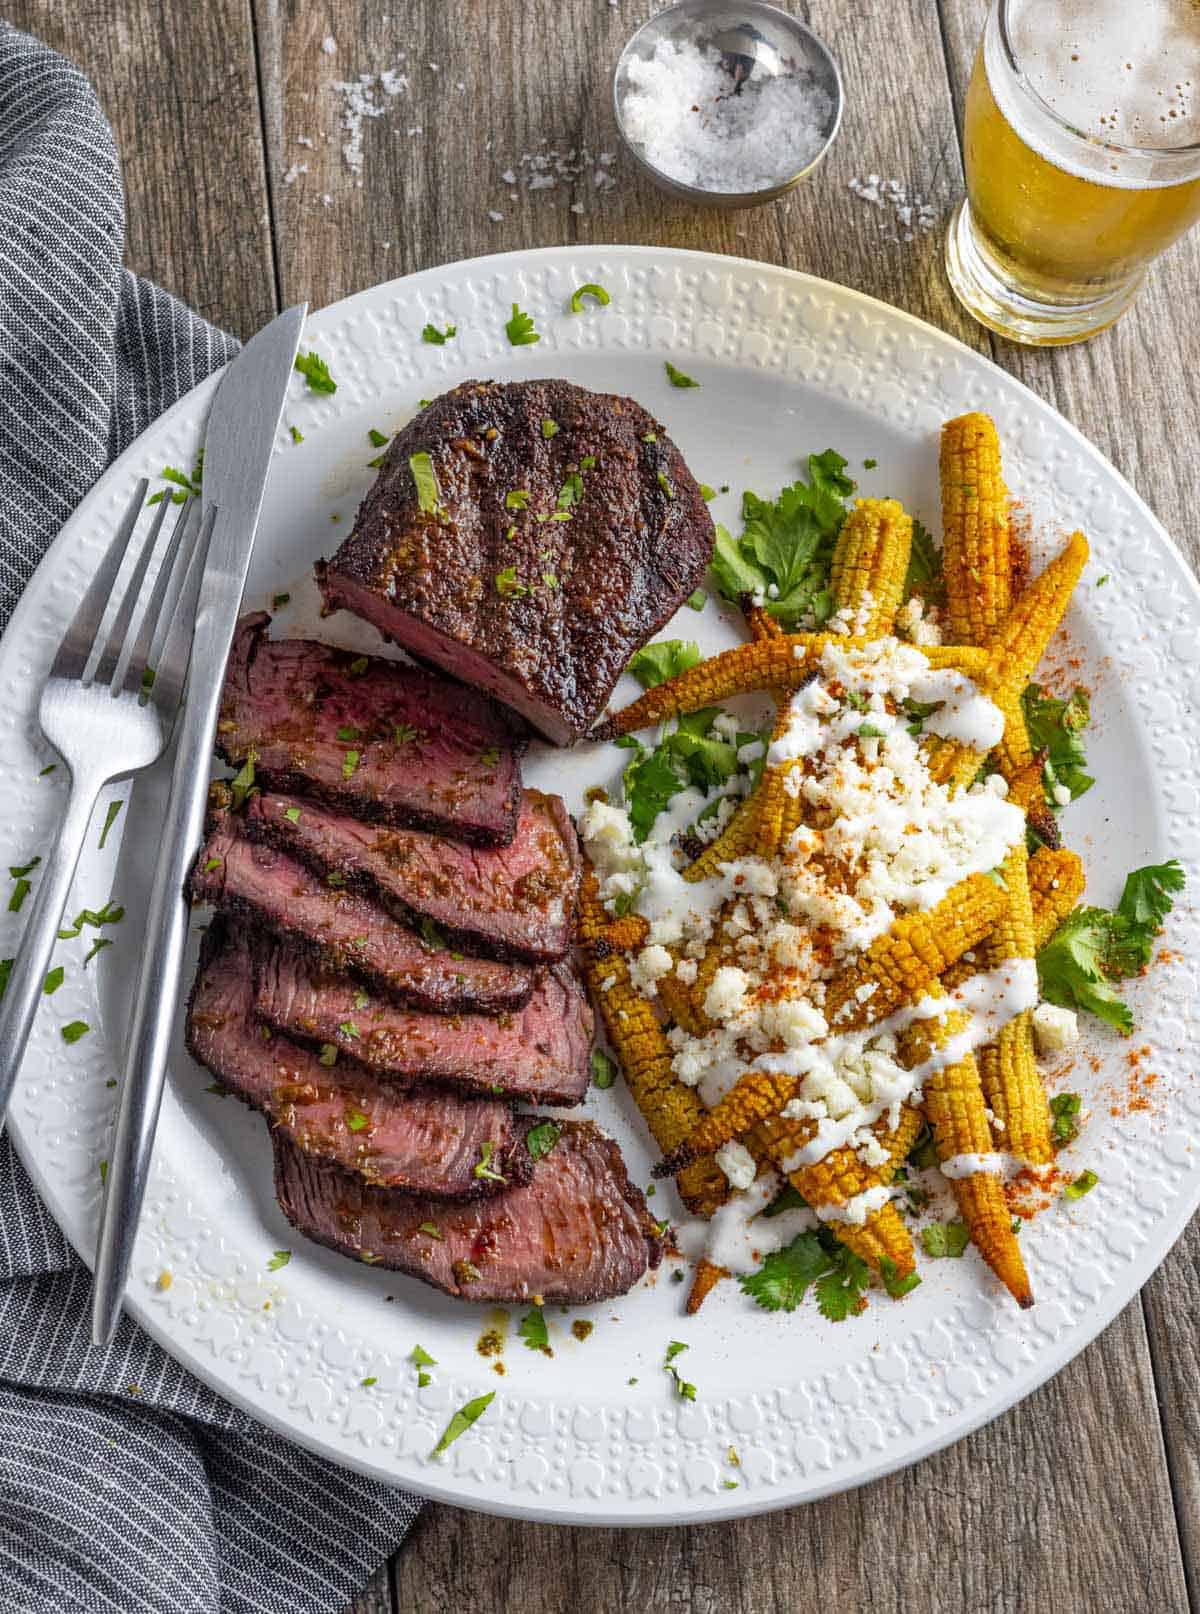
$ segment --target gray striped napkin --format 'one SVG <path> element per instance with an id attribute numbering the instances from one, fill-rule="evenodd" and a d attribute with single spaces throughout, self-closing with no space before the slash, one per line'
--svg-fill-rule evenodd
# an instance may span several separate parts
<path id="1" fill-rule="evenodd" d="M 125 1318 L 107 1351 L 89 1345 L 88 1277 L 38 1198 L 7 1140 L 0 1136 L 0 1604 L 5 1614 L 252 1614 L 320 1614 L 341 1609 L 413 1523 L 416 1499 L 323 1462 L 276 1436 L 196 1381 Z M 34 39 L 0 25 L 0 626 L 54 534 L 106 465 L 171 402 L 231 356 L 237 344 L 160 290 L 122 270 L 123 198 L 113 138 L 87 81 L 72 65 Z"/>

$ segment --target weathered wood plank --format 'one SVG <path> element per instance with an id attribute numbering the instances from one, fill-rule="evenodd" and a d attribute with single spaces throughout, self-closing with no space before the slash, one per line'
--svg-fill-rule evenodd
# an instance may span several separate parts
<path id="1" fill-rule="evenodd" d="M 157 281 L 207 317 L 245 338 L 275 313 L 275 304 L 260 118 L 250 16 L 246 0 L 209 0 L 203 5 L 136 0 L 16 0 L 5 9 L 7 18 L 63 52 L 89 75 L 113 126 L 122 160 L 127 197 L 126 262 Z"/>
<path id="2" fill-rule="evenodd" d="M 376 1572 L 343 1614 L 396 1614 L 393 1598 L 389 1565 L 383 1564 Z"/>

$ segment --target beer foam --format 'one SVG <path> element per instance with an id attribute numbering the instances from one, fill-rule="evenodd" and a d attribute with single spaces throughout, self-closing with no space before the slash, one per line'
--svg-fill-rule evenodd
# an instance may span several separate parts
<path id="1" fill-rule="evenodd" d="M 1009 7 L 1009 33 L 1013 51 L 1027 83 L 1061 119 L 1095 141 L 1163 152 L 1200 143 L 1200 0 L 1063 0 L 1049 7 L 1041 0 L 1017 0 Z M 989 59 L 988 79 L 1005 115 L 1023 137 L 1058 165 L 1099 179 L 1100 162 L 1069 160 L 1068 151 L 1043 128 L 1034 128 L 1030 110 L 1017 105 L 1002 84 Z M 1123 183 L 1112 164 L 1108 165 L 1107 183 Z M 1134 183 L 1148 183 L 1144 173 Z"/>

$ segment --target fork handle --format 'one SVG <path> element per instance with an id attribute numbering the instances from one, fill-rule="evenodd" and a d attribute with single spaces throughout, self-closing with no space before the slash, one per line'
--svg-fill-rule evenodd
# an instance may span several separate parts
<path id="1" fill-rule="evenodd" d="M 50 854 L 39 871 L 26 924 L 0 1005 L 0 1127 L 8 1106 L 39 1005 L 49 964 L 97 798 L 106 780 L 75 776 L 72 781 L 70 797 Z"/>

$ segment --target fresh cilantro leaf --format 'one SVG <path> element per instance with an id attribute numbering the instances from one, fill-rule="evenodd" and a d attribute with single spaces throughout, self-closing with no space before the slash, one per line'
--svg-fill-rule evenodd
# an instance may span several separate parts
<path id="1" fill-rule="evenodd" d="M 623 784 L 635 840 L 640 843 L 646 839 L 658 815 L 684 786 L 682 778 L 673 765 L 665 745 L 649 753 L 639 746 L 639 755 L 624 769 Z"/>
<path id="2" fill-rule="evenodd" d="M 104 850 L 108 835 L 114 824 L 124 804 L 122 798 L 109 802 L 104 823 L 98 841 L 98 849 Z"/>
<path id="3" fill-rule="evenodd" d="M 673 387 L 682 389 L 693 388 L 699 388 L 700 384 L 675 366 L 669 361 L 664 361 L 666 373 L 669 381 Z"/>
<path id="4" fill-rule="evenodd" d="M 518 1325 L 518 1334 L 528 1349 L 539 1351 L 548 1356 L 552 1354 L 549 1343 L 548 1327 L 541 1307 L 536 1305 L 527 1312 Z"/>
<path id="5" fill-rule="evenodd" d="M 415 1365 L 423 1367 L 438 1365 L 437 1361 L 418 1344 L 414 1346 L 409 1358 Z"/>
<path id="6" fill-rule="evenodd" d="M 74 1044 L 90 1031 L 90 1027 L 86 1022 L 78 1021 L 72 1021 L 60 1028 L 63 1041 L 69 1045 Z"/>
<path id="7" fill-rule="evenodd" d="M 592 1082 L 594 1086 L 600 1089 L 606 1089 L 611 1088 L 614 1082 L 616 1073 L 616 1065 L 612 1060 L 602 1049 L 594 1048 L 591 1054 L 590 1059 Z"/>
<path id="8" fill-rule="evenodd" d="M 303 355 L 298 355 L 295 361 L 295 369 L 305 377 L 309 389 L 317 393 L 332 394 L 337 391 L 337 384 L 332 378 L 326 363 L 314 351 Z"/>
<path id="9" fill-rule="evenodd" d="M 430 1453 L 430 1457 L 436 1457 L 443 1452 L 482 1416 L 494 1399 L 495 1392 L 491 1391 L 468 1402 L 454 1414 L 436 1445 Z"/>
<path id="10" fill-rule="evenodd" d="M 389 440 L 388 434 L 382 432 L 373 427 L 368 429 L 368 438 L 373 447 L 385 447 Z"/>
<path id="11" fill-rule="evenodd" d="M 431 457 L 428 452 L 418 452 L 409 457 L 409 467 L 414 480 L 420 512 L 428 514 L 436 514 L 439 508 L 440 490 Z"/>
<path id="12" fill-rule="evenodd" d="M 378 1382 L 377 1376 L 369 1376 L 361 1380 L 361 1386 L 369 1388 L 375 1386 Z"/>
<path id="13" fill-rule="evenodd" d="M 288 427 L 291 437 L 294 444 L 299 444 L 304 441 L 304 437 L 301 431 L 293 424 Z"/>
<path id="14" fill-rule="evenodd" d="M 369 1126 L 369 1118 L 367 1114 L 348 1102 L 345 1109 L 345 1119 L 348 1128 L 353 1134 L 364 1130 Z"/>
<path id="15" fill-rule="evenodd" d="M 448 325 L 443 331 L 428 322 L 422 329 L 421 335 L 424 342 L 436 345 L 444 345 L 449 340 L 455 337 L 458 329 L 453 325 Z"/>
<path id="16" fill-rule="evenodd" d="M 360 761 L 360 752 L 355 749 L 348 749 L 344 756 L 342 766 L 342 777 L 348 781 L 353 775 Z"/>
<path id="17" fill-rule="evenodd" d="M 636 652 L 626 668 L 641 684 L 644 689 L 649 689 L 701 662 L 700 646 L 694 641 L 671 639 L 648 644 Z"/>
<path id="18" fill-rule="evenodd" d="M 920 521 L 914 520 L 910 555 L 903 588 L 904 601 L 917 594 L 928 604 L 941 604 L 945 598 L 945 586 L 942 551 L 938 548 L 929 532 Z M 870 469 L 873 462 L 864 462 Z"/>
<path id="19" fill-rule="evenodd" d="M 89 963 L 100 951 L 114 944 L 107 938 L 100 937 L 95 939 L 92 944 L 90 949 L 83 959 L 83 967 L 86 968 Z"/>
<path id="20" fill-rule="evenodd" d="M 808 1288 L 829 1270 L 829 1261 L 816 1231 L 806 1231 L 799 1234 L 785 1249 L 769 1254 L 756 1272 L 739 1276 L 741 1289 L 765 1310 L 792 1312 L 800 1305 Z"/>
<path id="21" fill-rule="evenodd" d="M 1119 913 L 1129 926 L 1156 932 L 1162 925 L 1173 905 L 1173 894 L 1183 890 L 1186 876 L 1176 859 L 1164 864 L 1146 866 L 1133 871 L 1127 876 L 1118 908 Z"/>
<path id="22" fill-rule="evenodd" d="M 23 878 L 28 875 L 41 864 L 41 858 L 39 854 L 24 865 L 9 866 L 9 875 L 15 880 Z"/>
<path id="23" fill-rule="evenodd" d="M 276 1250 L 268 1262 L 266 1270 L 274 1272 L 281 1269 L 290 1262 L 292 1252 L 288 1250 Z"/>
<path id="24" fill-rule="evenodd" d="M 512 346 L 532 345 L 540 340 L 540 335 L 535 331 L 533 318 L 519 309 L 518 303 L 513 302 L 511 318 L 505 323 L 505 331 Z"/>
<path id="25" fill-rule="evenodd" d="M 664 1370 L 672 1377 L 676 1395 L 679 1399 L 694 1401 L 698 1398 L 696 1386 L 684 1379 L 674 1364 L 676 1358 L 689 1348 L 685 1342 L 671 1341 L 667 1348 L 663 1364 Z"/>
<path id="26" fill-rule="evenodd" d="M 423 1388 L 429 1385 L 432 1381 L 432 1376 L 427 1372 L 423 1371 L 419 1371 L 417 1377 L 418 1388 Z"/>
<path id="27" fill-rule="evenodd" d="M 494 1169 L 492 1163 L 495 1147 L 492 1140 L 488 1139 L 481 1144 L 479 1160 L 474 1167 L 474 1174 L 477 1179 L 505 1182 L 506 1180 L 502 1173 Z"/>
<path id="28" fill-rule="evenodd" d="M 737 747 L 710 734 L 719 708 L 706 708 L 680 718 L 677 728 L 662 738 L 656 748 L 650 753 L 633 737 L 625 737 L 626 747 L 636 754 L 624 771 L 623 782 L 635 838 L 640 844 L 649 833 L 657 816 L 680 790 L 690 784 L 707 791 L 729 780 L 738 770 Z"/>
<path id="29" fill-rule="evenodd" d="M 297 806 L 292 806 L 284 809 L 284 817 L 290 822 L 295 824 L 300 821 L 302 814 L 302 810 Z"/>
<path id="30" fill-rule="evenodd" d="M 527 586 L 519 582 L 515 565 L 503 569 L 495 575 L 494 584 L 497 593 L 506 598 L 520 598 L 526 596 L 530 591 Z"/>
<path id="31" fill-rule="evenodd" d="M 247 753 L 244 764 L 230 783 L 231 798 L 234 809 L 241 809 L 255 784 L 255 765 L 257 758 L 256 752 L 252 747 Z"/>
<path id="32" fill-rule="evenodd" d="M 1088 1168 L 1073 1181 L 1064 1187 L 1064 1197 L 1071 1201 L 1078 1200 L 1091 1191 L 1099 1182 L 1098 1173 Z"/>
<path id="33" fill-rule="evenodd" d="M 1090 721 L 1090 708 L 1087 692 L 1079 687 L 1065 700 L 1049 694 L 1038 684 L 1030 683 L 1022 692 L 1021 703 L 1032 750 L 1047 752 L 1046 773 L 1053 803 L 1053 786 L 1061 785 L 1070 791 L 1072 800 L 1089 790 L 1095 780 L 1086 771 L 1086 758 L 1080 736 Z"/>
<path id="34" fill-rule="evenodd" d="M 550 440 L 559 434 L 561 429 L 559 425 L 551 419 L 546 418 L 541 421 L 541 435 L 544 440 Z"/>
<path id="35" fill-rule="evenodd" d="M 958 1220 L 943 1222 L 934 1222 L 921 1230 L 921 1241 L 926 1254 L 933 1258 L 957 1258 L 962 1256 L 970 1241 L 970 1231 L 965 1222 Z"/>
<path id="36" fill-rule="evenodd" d="M 703 499 L 708 502 L 717 497 L 717 491 L 714 487 L 702 482 L 699 485 L 699 490 Z"/>
<path id="37" fill-rule="evenodd" d="M 530 493 L 525 489 L 514 489 L 507 492 L 505 496 L 505 505 L 508 510 L 523 510 L 527 508 L 530 502 Z"/>
<path id="38" fill-rule="evenodd" d="M 566 478 L 558 494 L 556 504 L 556 511 L 561 514 L 567 513 L 582 500 L 584 492 L 582 477 L 578 472 L 571 472 Z"/>
<path id="39" fill-rule="evenodd" d="M 531 1158 L 536 1161 L 544 1158 L 555 1148 L 561 1134 L 561 1127 L 554 1120 L 547 1120 L 531 1128 L 526 1135 L 526 1147 Z"/>
<path id="40" fill-rule="evenodd" d="M 52 995 L 62 986 L 65 976 L 64 966 L 59 965 L 51 969 L 46 975 L 43 986 L 43 994 Z"/>
<path id="41" fill-rule="evenodd" d="M 578 288 L 572 295 L 570 299 L 570 312 L 575 315 L 584 312 L 583 298 L 589 297 L 602 307 L 608 306 L 611 301 L 610 294 L 600 285 L 593 283 L 587 283 Z"/>
<path id="42" fill-rule="evenodd" d="M 824 1274 L 815 1281 L 815 1293 L 819 1311 L 828 1321 L 839 1322 L 862 1311 L 866 1304 L 865 1290 L 869 1282 L 870 1270 L 867 1264 L 843 1246 L 837 1246 L 835 1250 L 826 1249 L 826 1256 L 835 1264 L 832 1270 Z"/>
<path id="43" fill-rule="evenodd" d="M 880 1275 L 887 1293 L 893 1299 L 900 1299 L 920 1284 L 921 1280 L 919 1274 L 914 1271 L 902 1277 L 899 1273 L 895 1263 L 891 1258 L 883 1256 L 880 1263 Z"/>
<path id="44" fill-rule="evenodd" d="M 1069 1142 L 1078 1134 L 1081 1105 L 1081 1096 L 1076 1093 L 1065 1092 L 1053 1095 L 1048 1103 L 1052 1120 L 1052 1140 L 1056 1146 L 1062 1146 Z"/>
<path id="45" fill-rule="evenodd" d="M 690 609 L 699 612 L 704 610 L 707 600 L 707 595 L 704 589 L 698 588 L 688 597 L 685 603 Z"/>

